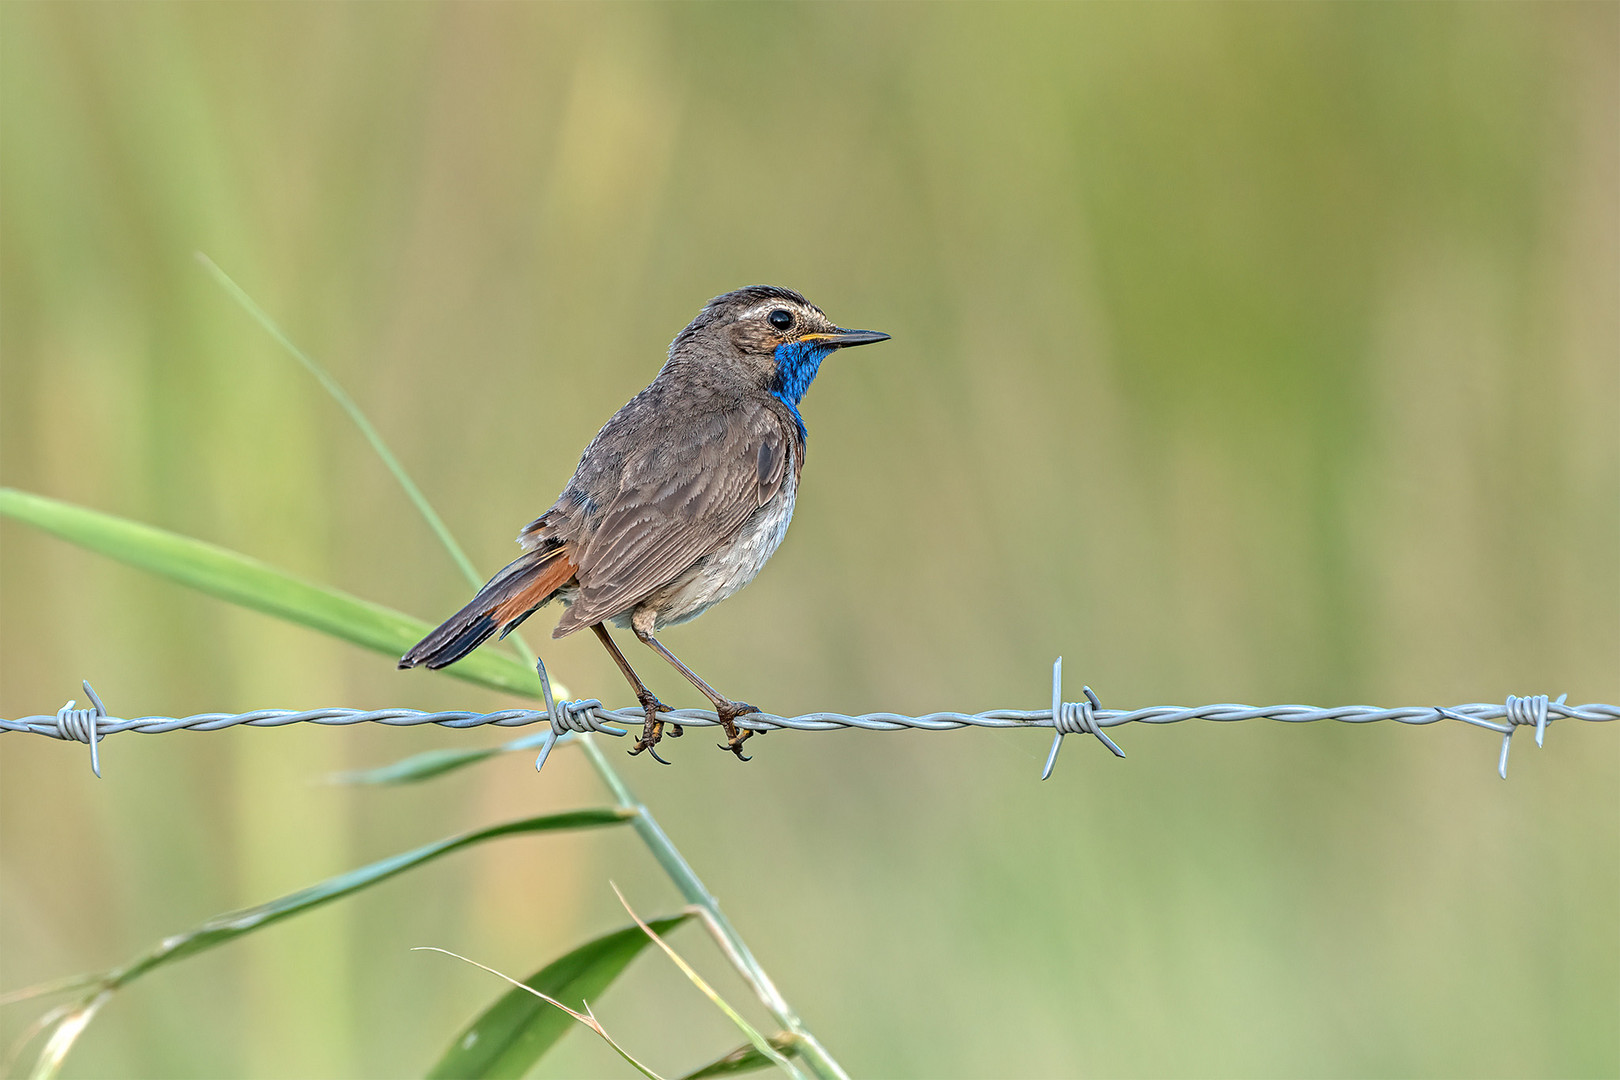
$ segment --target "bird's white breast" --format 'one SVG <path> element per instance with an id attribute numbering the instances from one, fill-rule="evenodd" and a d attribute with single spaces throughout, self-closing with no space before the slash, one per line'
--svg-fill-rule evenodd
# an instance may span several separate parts
<path id="1" fill-rule="evenodd" d="M 694 618 L 712 605 L 732 595 L 753 580 L 783 541 L 793 514 L 797 480 L 790 460 L 786 465 L 787 472 L 775 497 L 753 515 L 729 545 L 711 555 L 674 584 L 668 597 L 658 604 L 657 627 L 672 625 Z"/>

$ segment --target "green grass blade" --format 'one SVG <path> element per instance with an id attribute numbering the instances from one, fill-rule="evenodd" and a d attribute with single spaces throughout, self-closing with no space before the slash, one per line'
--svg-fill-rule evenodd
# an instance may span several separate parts
<path id="1" fill-rule="evenodd" d="M 697 1070 L 684 1076 L 680 1080 L 707 1080 L 712 1077 L 730 1075 L 757 1070 L 773 1066 L 775 1062 L 750 1043 L 740 1047 Z M 801 1040 L 791 1033 L 782 1032 L 770 1037 L 769 1044 L 784 1057 L 797 1057 Z"/>
<path id="2" fill-rule="evenodd" d="M 165 530 L 32 493 L 0 488 L 0 513 L 81 546 L 228 601 L 291 621 L 391 656 L 399 656 L 432 629 L 431 625 L 386 607 L 298 577 L 246 555 Z M 533 698 L 540 696 L 536 672 L 509 655 L 480 649 L 443 673 L 494 689 Z"/>
<path id="3" fill-rule="evenodd" d="M 617 807 L 588 809 L 521 819 L 453 836 L 334 877 L 263 904 L 215 916 L 188 931 L 166 938 L 150 951 L 123 966 L 74 983 L 95 988 L 80 1003 L 54 1011 L 48 1022 L 57 1024 L 32 1074 L 41 1077 L 54 1076 L 70 1047 L 111 993 L 153 970 L 353 894 L 466 847 L 507 836 L 624 824 L 634 813 Z"/>
<path id="4" fill-rule="evenodd" d="M 468 846 L 507 836 L 615 825 L 627 822 L 632 814 L 619 808 L 595 808 L 521 819 L 457 835 L 373 863 L 259 905 L 213 917 L 189 931 L 165 939 L 158 947 L 131 963 L 110 973 L 104 981 L 109 989 L 121 986 L 153 969 L 225 943 L 252 932 L 365 889 Z"/>
<path id="5" fill-rule="evenodd" d="M 543 733 L 518 739 L 493 747 L 458 749 L 449 748 L 429 750 L 377 768 L 339 773 L 330 778 L 332 783 L 358 785 L 394 785 L 414 783 L 436 778 L 505 753 L 538 748 L 547 736 Z M 557 745 L 563 745 L 572 736 L 567 732 L 557 740 Z"/>
<path id="6" fill-rule="evenodd" d="M 524 990 L 513 987 L 463 1029 L 427 1075 L 434 1080 L 454 1078 L 521 1077 L 572 1027 L 570 1018 Z M 531 975 L 523 984 L 573 1009 L 583 1008 L 588 1000 L 602 993 L 652 940 L 638 926 L 630 926 L 585 943 Z M 667 932 L 691 917 L 689 913 L 653 921 L 658 932 Z"/>
<path id="7" fill-rule="evenodd" d="M 317 380 L 347 414 L 404 490 L 407 496 L 474 587 L 480 586 L 483 582 L 472 562 L 456 542 L 448 529 L 369 420 L 338 382 L 322 367 L 293 343 L 280 327 L 244 290 L 204 253 L 198 251 L 195 256 L 208 273 L 290 354 Z"/>

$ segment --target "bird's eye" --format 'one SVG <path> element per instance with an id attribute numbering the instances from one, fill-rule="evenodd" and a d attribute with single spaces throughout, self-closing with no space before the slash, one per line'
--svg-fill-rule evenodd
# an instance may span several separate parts
<path id="1" fill-rule="evenodd" d="M 767 318 L 771 325 L 781 331 L 787 330 L 793 323 L 793 314 L 786 309 L 779 308 L 773 310 L 768 314 Z"/>

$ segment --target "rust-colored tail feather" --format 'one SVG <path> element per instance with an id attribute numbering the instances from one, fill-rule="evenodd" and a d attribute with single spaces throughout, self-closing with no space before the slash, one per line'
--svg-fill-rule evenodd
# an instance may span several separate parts
<path id="1" fill-rule="evenodd" d="M 545 603 L 574 576 L 575 568 L 564 546 L 527 552 L 498 572 L 467 605 L 410 649 L 399 662 L 400 669 L 424 665 L 431 669 L 441 668 L 459 660 L 498 631 L 504 634 Z"/>

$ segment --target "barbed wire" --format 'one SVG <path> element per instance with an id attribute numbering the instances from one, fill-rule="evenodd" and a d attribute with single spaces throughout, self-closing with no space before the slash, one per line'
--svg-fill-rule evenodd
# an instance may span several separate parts
<path id="1" fill-rule="evenodd" d="M 1158 725 L 1200 720 L 1224 723 L 1261 719 L 1290 723 L 1333 721 L 1358 724 L 1384 721 L 1425 726 L 1448 718 L 1503 735 L 1497 771 L 1505 779 L 1512 734 L 1520 726 L 1534 726 L 1537 746 L 1542 746 L 1547 725 L 1557 719 L 1603 722 L 1620 720 L 1620 706 L 1609 704 L 1566 705 L 1565 695 L 1508 696 L 1504 703 L 1395 707 L 1213 704 L 1195 707 L 1152 706 L 1131 710 L 1106 710 L 1088 685 L 1083 702 L 1062 701 L 1062 657 L 1053 664 L 1051 708 L 1036 710 L 997 709 L 976 713 L 943 711 L 911 716 L 884 711 L 857 715 L 820 711 L 789 717 L 760 712 L 737 717 L 736 725 L 761 733 L 778 730 L 814 732 L 845 729 L 946 731 L 971 727 L 1003 730 L 1046 729 L 1055 731 L 1041 779 L 1049 778 L 1065 735 L 1092 734 L 1118 758 L 1126 755 L 1104 730 L 1134 723 Z M 332 708 L 194 714 L 186 717 L 148 716 L 128 719 L 111 716 L 87 681 L 82 685 L 94 708 L 78 709 L 71 700 L 54 714 L 0 720 L 0 731 L 25 732 L 89 744 L 94 775 L 100 776 L 99 743 L 105 736 L 128 731 L 154 735 L 177 730 L 216 731 L 238 726 L 279 727 L 301 722 L 337 727 L 370 722 L 396 726 L 436 725 L 456 729 L 549 724 L 534 767 L 541 769 L 554 745 L 573 733 L 595 732 L 618 737 L 642 722 L 646 716 L 639 705 L 609 710 L 597 698 L 555 701 L 544 665 L 536 661 L 546 704 L 544 709 L 512 709 L 489 712 Z M 683 727 L 720 727 L 715 711 L 676 708 L 658 715 Z"/>

